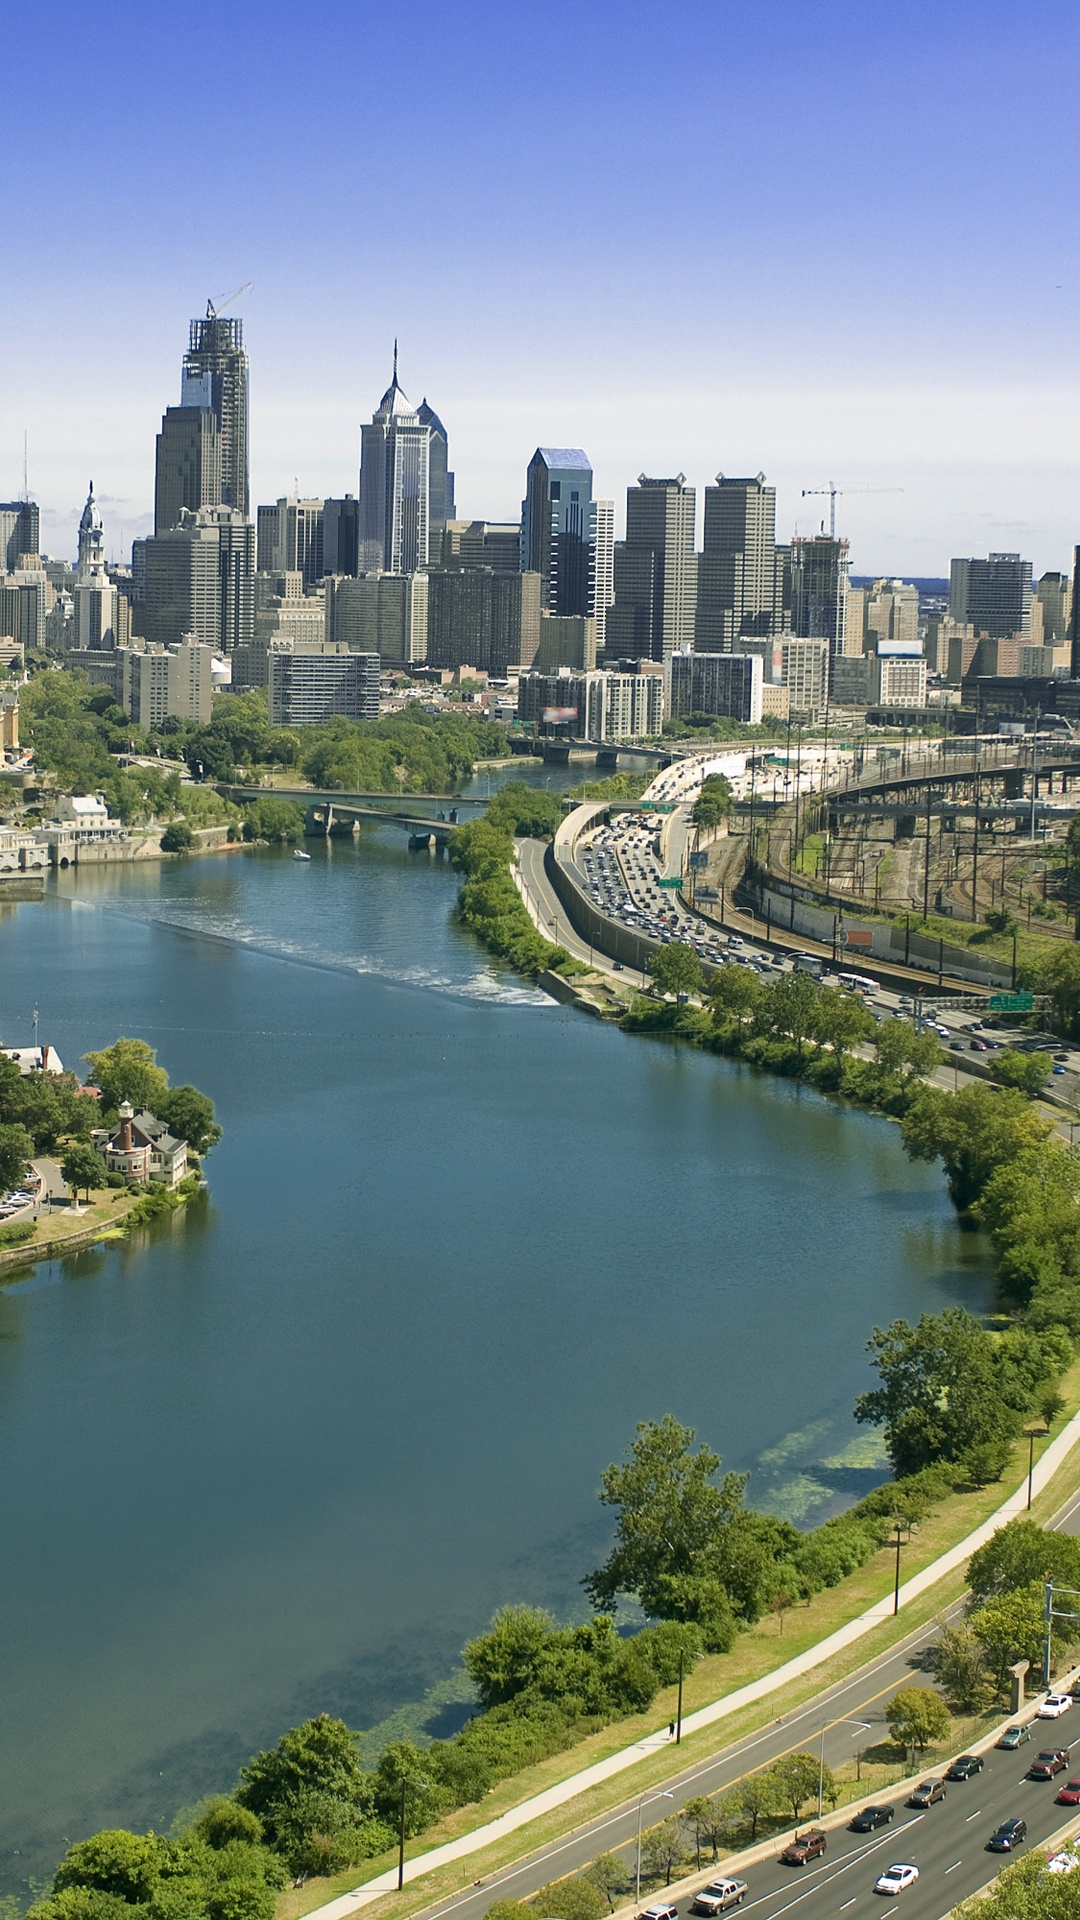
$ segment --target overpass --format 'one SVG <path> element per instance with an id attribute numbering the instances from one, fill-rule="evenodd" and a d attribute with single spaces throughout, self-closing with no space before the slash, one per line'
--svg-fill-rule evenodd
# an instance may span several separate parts
<path id="1" fill-rule="evenodd" d="M 307 807 L 305 817 L 305 837 L 351 837 L 358 832 L 361 821 L 368 820 L 394 825 L 408 832 L 410 850 L 424 850 L 432 846 L 445 847 L 452 831 L 459 822 L 458 802 L 437 817 L 343 801 L 336 797 L 332 800 L 317 801 Z"/>

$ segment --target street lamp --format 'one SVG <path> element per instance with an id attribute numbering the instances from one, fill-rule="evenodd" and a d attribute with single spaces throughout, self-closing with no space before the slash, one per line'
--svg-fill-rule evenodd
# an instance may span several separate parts
<path id="1" fill-rule="evenodd" d="M 642 1810 L 648 1795 L 648 1790 L 639 1798 L 637 1829 L 636 1864 L 636 1904 L 640 1906 L 641 1864 L 642 1842 Z M 674 1799 L 674 1792 L 665 1790 L 653 1798 L 658 1799 L 662 1797 Z"/>
<path id="2" fill-rule="evenodd" d="M 893 1613 L 898 1615 L 899 1607 L 900 1567 L 901 1546 L 910 1542 L 911 1535 L 915 1530 L 913 1524 L 905 1520 L 900 1516 L 894 1515 L 890 1523 L 891 1530 L 895 1536 L 895 1554 L 894 1599 Z M 906 1533 L 907 1542 L 901 1537 Z"/>
<path id="3" fill-rule="evenodd" d="M 837 1725 L 850 1724 L 858 1730 L 867 1731 L 871 1730 L 870 1723 L 866 1723 L 850 1718 L 843 1717 L 833 1722 L 822 1725 L 820 1731 L 819 1760 L 819 1774 L 817 1804 L 817 1816 L 820 1821 L 822 1816 L 823 1806 L 824 1739 L 826 1731 Z"/>
<path id="4" fill-rule="evenodd" d="M 1029 1512 L 1032 1506 L 1033 1488 L 1033 1464 L 1034 1442 L 1037 1437 L 1046 1437 L 1049 1432 L 1049 1426 L 1042 1422 L 1033 1422 L 1025 1426 L 1024 1431 L 1029 1440 L 1029 1464 L 1027 1482 L 1027 1495 L 1026 1508 Z"/>

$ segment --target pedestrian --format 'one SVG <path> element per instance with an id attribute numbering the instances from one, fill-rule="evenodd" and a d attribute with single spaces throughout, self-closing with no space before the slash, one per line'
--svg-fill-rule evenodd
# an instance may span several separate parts
<path id="1" fill-rule="evenodd" d="M 675 1731 L 675 1722 L 673 1718 L 670 1722 L 668 1731 L 669 1739 L 674 1737 Z"/>

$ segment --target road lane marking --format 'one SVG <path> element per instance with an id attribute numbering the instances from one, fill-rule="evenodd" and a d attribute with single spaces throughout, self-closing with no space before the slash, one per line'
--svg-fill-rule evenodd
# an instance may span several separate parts
<path id="1" fill-rule="evenodd" d="M 856 1903 L 857 1895 L 850 1900 L 844 1903 L 838 1911 L 842 1912 L 848 1908 Z"/>
<path id="2" fill-rule="evenodd" d="M 831 1877 L 822 1881 L 823 1886 L 829 1885 L 853 1866 L 860 1864 L 874 1851 L 891 1844 L 902 1832 L 908 1830 L 925 1818 L 925 1814 L 919 1813 L 901 1827 L 896 1833 L 884 1835 L 879 1839 L 856 1849 L 834 1868 L 831 1863 L 814 1870 L 814 1884 L 807 1887 L 784 1906 L 774 1910 L 770 1920 L 776 1920 L 819 1890 L 816 1884 L 816 1878 L 828 1869 Z M 748 1904 L 746 1911 L 763 1904 L 784 1890 L 780 1887 Z"/>
<path id="3" fill-rule="evenodd" d="M 956 1869 L 963 1862 L 959 1860 L 952 1864 L 949 1868 L 945 1870 L 946 1874 L 950 1873 Z"/>
<path id="4" fill-rule="evenodd" d="M 980 1817 L 981 1809 L 979 1809 L 965 1817 L 965 1823 L 969 1822 L 975 1818 Z"/>

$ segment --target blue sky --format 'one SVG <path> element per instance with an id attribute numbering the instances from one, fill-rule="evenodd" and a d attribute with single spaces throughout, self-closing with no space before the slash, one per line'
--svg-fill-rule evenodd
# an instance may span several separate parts
<path id="1" fill-rule="evenodd" d="M 515 515 L 535 444 L 583 444 L 602 493 L 621 499 L 638 472 L 683 472 L 701 488 L 714 474 L 764 471 L 778 486 L 778 533 L 813 530 L 824 503 L 800 498 L 801 488 L 837 483 L 902 491 L 851 493 L 838 510 L 856 571 L 946 572 L 950 554 L 1018 547 L 1041 569 L 1068 566 L 1080 529 L 1077 345 L 1077 72 L 1080 11 L 1063 3 L 759 0 L 758 6 L 689 0 L 450 6 L 418 0 L 328 0 L 79 6 L 42 0 L 28 44 L 7 0 L 2 106 L 8 179 L 0 398 L 0 498 L 21 487 L 23 430 L 48 548 L 67 552 L 90 474 L 105 502 L 108 546 L 116 553 L 148 525 L 159 414 L 176 398 L 188 319 L 244 281 L 256 283 L 239 305 L 251 358 L 253 494 L 355 492 L 359 426 L 385 387 L 395 333 L 409 397 L 428 396 L 447 424 L 463 514 Z"/>

